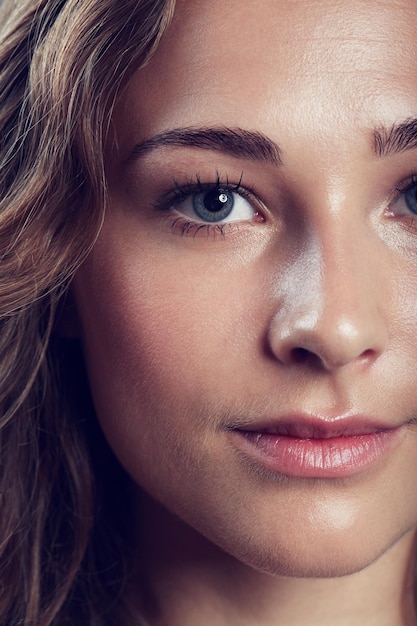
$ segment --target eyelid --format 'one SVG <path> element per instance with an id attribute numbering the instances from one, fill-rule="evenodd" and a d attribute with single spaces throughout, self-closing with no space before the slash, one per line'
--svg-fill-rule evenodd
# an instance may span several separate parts
<path id="1" fill-rule="evenodd" d="M 185 183 L 180 183 L 175 178 L 170 189 L 162 194 L 152 206 L 157 210 L 166 212 L 172 231 L 182 236 L 203 237 L 214 239 L 218 237 L 223 239 L 241 231 L 242 227 L 254 226 L 265 221 L 263 204 L 249 185 L 242 185 L 243 172 L 232 183 L 228 176 L 221 176 L 217 171 L 215 177 L 208 175 L 203 182 L 199 174 L 196 174 L 194 179 L 187 179 Z M 199 215 L 194 203 L 195 197 L 201 194 L 205 194 L 210 191 L 234 193 L 241 198 L 236 201 L 235 207 L 230 214 L 218 220 L 206 220 Z M 243 207 L 239 209 L 239 202 L 246 202 L 248 207 L 247 214 L 241 214 Z M 242 216 L 235 219 L 230 219 L 235 209 Z M 190 204 L 194 205 L 193 212 L 189 213 Z"/>
<path id="2" fill-rule="evenodd" d="M 243 172 L 237 182 L 231 182 L 228 176 L 222 178 L 217 171 L 216 179 L 210 182 L 206 181 L 203 182 L 197 173 L 194 179 L 189 179 L 183 184 L 179 183 L 177 179 L 174 179 L 171 189 L 164 193 L 157 201 L 153 203 L 154 208 L 158 210 L 171 210 L 182 203 L 193 194 L 202 193 L 217 188 L 231 191 L 237 193 L 260 208 L 260 202 L 256 197 L 256 195 L 250 186 L 242 184 Z"/>

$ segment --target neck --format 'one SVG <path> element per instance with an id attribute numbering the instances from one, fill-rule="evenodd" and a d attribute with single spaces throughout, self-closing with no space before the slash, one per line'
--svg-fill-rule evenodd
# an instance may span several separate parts
<path id="1" fill-rule="evenodd" d="M 407 534 L 376 561 L 363 570 L 354 574 L 337 578 L 305 579 L 276 576 L 257 571 L 227 554 L 153 502 L 147 502 L 141 508 L 141 517 L 146 521 L 141 529 L 140 558 L 140 573 L 133 582 L 130 591 L 134 604 L 139 596 L 146 597 L 146 602 L 141 602 L 141 611 L 145 613 L 151 626 L 212 626 L 225 626 L 235 623 L 245 626 L 318 626 L 351 626 L 359 624 L 370 626 L 411 626 L 416 624 L 413 597 L 413 570 L 414 535 Z"/>

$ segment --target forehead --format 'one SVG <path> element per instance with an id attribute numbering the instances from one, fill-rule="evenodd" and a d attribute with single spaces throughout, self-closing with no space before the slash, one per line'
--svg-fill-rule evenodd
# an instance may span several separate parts
<path id="1" fill-rule="evenodd" d="M 262 129 L 269 135 L 286 120 L 302 134 L 302 125 L 311 125 L 312 111 L 321 135 L 328 129 L 334 135 L 336 127 L 356 125 L 367 127 L 393 123 L 397 118 L 405 119 L 416 114 L 417 92 L 417 6 L 414 0 L 319 0 L 226 0 L 178 0 L 173 22 L 151 62 L 133 78 L 119 108 L 146 136 L 164 129 L 189 125 L 220 124 Z M 125 130 L 130 137 L 132 126 Z"/>

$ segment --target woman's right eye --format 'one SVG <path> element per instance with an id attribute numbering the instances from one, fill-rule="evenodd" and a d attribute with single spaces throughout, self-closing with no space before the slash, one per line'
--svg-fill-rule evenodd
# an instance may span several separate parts
<path id="1" fill-rule="evenodd" d="M 398 188 L 399 195 L 395 201 L 390 204 L 390 211 L 393 216 L 417 216 L 417 178 L 413 176 L 410 182 L 403 188 Z"/>
<path id="2" fill-rule="evenodd" d="M 173 207 L 175 211 L 191 220 L 202 223 L 222 223 L 250 221 L 258 214 L 246 196 L 248 194 L 225 187 L 220 187 L 216 185 L 201 191 L 192 192 L 180 202 L 175 203 Z"/>

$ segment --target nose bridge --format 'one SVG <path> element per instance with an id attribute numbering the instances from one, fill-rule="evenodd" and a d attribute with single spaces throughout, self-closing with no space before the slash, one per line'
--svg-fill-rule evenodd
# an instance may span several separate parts
<path id="1" fill-rule="evenodd" d="M 280 361 L 289 362 L 304 360 L 313 361 L 326 369 L 341 367 L 355 360 L 373 360 L 384 349 L 387 339 L 387 330 L 383 314 L 379 278 L 371 261 L 372 255 L 368 246 L 378 246 L 378 242 L 357 214 L 344 211 L 320 213 L 311 231 L 308 243 L 288 272 L 283 292 L 282 307 L 277 311 L 271 326 L 271 347 Z"/>
<path id="2" fill-rule="evenodd" d="M 371 278 L 373 271 L 370 262 L 370 248 L 371 242 L 363 234 L 354 219 L 344 218 L 334 217 L 326 217 L 326 225 L 321 228 L 317 244 L 319 249 L 321 272 L 318 288 L 321 296 L 321 318 L 332 320 L 334 328 L 362 327 L 377 306 L 375 277 Z"/>

